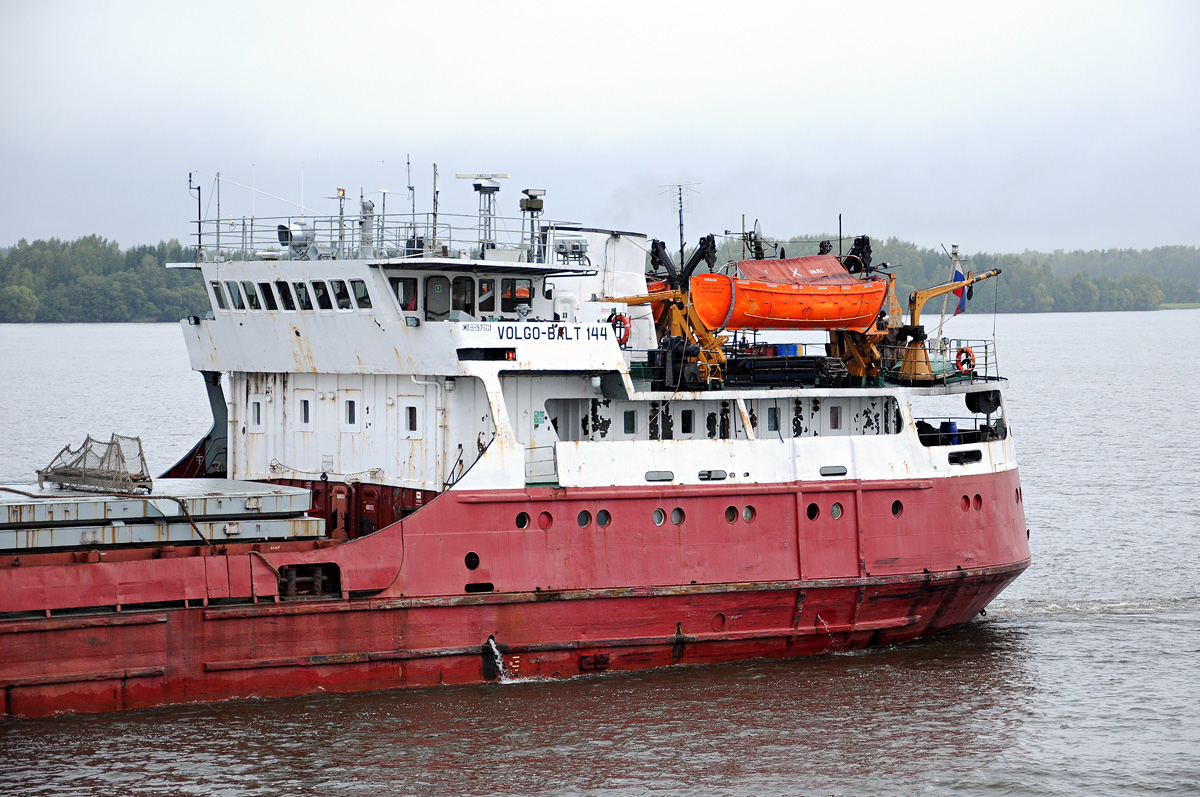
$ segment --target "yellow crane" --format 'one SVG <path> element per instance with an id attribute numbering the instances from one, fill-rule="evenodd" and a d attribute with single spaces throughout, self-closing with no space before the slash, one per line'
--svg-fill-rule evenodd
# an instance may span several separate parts
<path id="1" fill-rule="evenodd" d="M 729 337 L 716 334 L 700 317 L 689 299 L 689 278 L 701 260 L 713 261 L 716 248 L 713 236 L 707 236 L 681 271 L 677 272 L 661 241 L 653 241 L 651 251 L 652 264 L 666 269 L 669 275 L 665 285 L 646 294 L 608 299 L 628 305 L 654 305 L 661 308 L 656 323 L 657 339 L 667 361 L 678 374 L 665 374 L 665 379 L 696 386 L 721 383 L 727 361 L 723 349 Z M 926 347 L 927 336 L 920 322 L 922 308 L 928 301 L 1001 274 L 1000 268 L 976 275 L 969 272 L 966 279 L 911 292 L 909 296 L 909 322 L 904 325 L 895 291 L 895 276 L 888 274 L 887 312 L 875 326 L 865 331 L 831 330 L 826 354 L 843 360 L 850 377 L 862 380 L 879 379 L 898 362 L 897 379 L 911 383 L 933 382 L 935 378 Z"/>
<path id="2" fill-rule="evenodd" d="M 911 292 L 909 298 L 909 324 L 902 329 L 908 330 L 911 337 L 905 348 L 898 375 L 899 380 L 907 382 L 932 382 L 935 377 L 930 364 L 926 343 L 927 337 L 920 322 L 921 312 L 925 304 L 930 300 L 950 293 L 960 288 L 965 289 L 974 284 L 1000 274 L 1001 269 L 994 269 L 979 275 L 974 275 L 969 272 L 965 280 L 946 283 L 938 286 Z"/>

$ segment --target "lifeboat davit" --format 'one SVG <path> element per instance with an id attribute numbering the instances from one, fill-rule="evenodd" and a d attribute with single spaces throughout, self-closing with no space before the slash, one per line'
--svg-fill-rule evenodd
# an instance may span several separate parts
<path id="1" fill-rule="evenodd" d="M 737 265 L 737 276 L 718 274 L 695 275 L 690 278 L 690 298 L 697 314 L 711 330 L 732 329 L 793 329 L 808 330 L 831 329 L 866 331 L 876 320 L 886 299 L 888 280 L 881 278 L 862 280 L 850 275 L 833 254 L 790 259 L 741 261 Z"/>

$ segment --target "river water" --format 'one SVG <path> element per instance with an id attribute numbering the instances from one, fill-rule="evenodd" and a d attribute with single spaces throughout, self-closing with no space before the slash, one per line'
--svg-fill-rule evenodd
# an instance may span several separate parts
<path id="1" fill-rule="evenodd" d="M 1002 372 L 1010 378 L 1009 411 L 1020 459 L 1034 563 L 981 617 L 954 633 L 893 648 L 792 660 L 606 674 L 567 680 L 180 706 L 103 715 L 0 722 L 0 790 L 7 795 L 64 794 L 96 795 L 657 794 L 800 795 L 885 794 L 1179 794 L 1200 792 L 1200 438 L 1194 415 L 1200 371 L 1178 344 L 1200 331 L 1200 309 L 1144 313 L 967 316 L 955 319 L 950 335 L 997 338 Z M 0 481 L 29 480 L 64 444 L 115 431 L 143 436 L 153 473 L 168 467 L 208 428 L 202 380 L 189 371 L 179 329 L 169 325 L 0 326 Z"/>

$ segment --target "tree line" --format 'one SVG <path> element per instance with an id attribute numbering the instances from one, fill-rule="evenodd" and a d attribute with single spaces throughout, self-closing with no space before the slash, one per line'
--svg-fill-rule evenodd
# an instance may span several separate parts
<path id="1" fill-rule="evenodd" d="M 189 262 L 195 253 L 174 239 L 153 246 L 143 245 L 122 250 L 117 243 L 92 234 L 72 241 L 53 240 L 22 241 L 0 254 L 0 322 L 174 322 L 188 315 L 203 315 L 209 308 L 209 301 L 198 271 L 164 268 L 167 262 Z"/>
<path id="2" fill-rule="evenodd" d="M 92 234 L 72 241 L 53 240 L 22 241 L 0 253 L 0 322 L 174 322 L 188 315 L 205 315 L 210 303 L 197 270 L 163 268 L 167 262 L 191 262 L 195 251 L 174 240 L 122 249 L 117 243 Z M 1032 312 L 1062 311 L 1153 310 L 1165 303 L 1200 303 L 1200 248 L 1174 246 L 1143 250 L 1104 250 L 1008 254 L 976 254 L 968 257 L 967 268 L 977 273 L 1001 267 L 1002 276 L 978 285 L 967 311 Z M 951 274 L 947 253 L 894 238 L 872 242 L 874 267 L 887 262 L 896 276 L 902 305 L 911 290 L 945 282 Z M 830 240 L 837 254 L 836 236 L 815 236 L 775 241 L 767 245 L 767 256 L 817 254 L 820 240 Z M 742 241 L 728 238 L 718 250 L 718 264 L 743 258 Z M 848 252 L 852 241 L 844 240 L 842 250 Z"/>
<path id="3" fill-rule="evenodd" d="M 1089 250 L 965 255 L 964 268 L 977 274 L 999 267 L 1002 275 L 974 286 L 974 300 L 967 305 L 967 312 L 1069 312 L 1153 310 L 1164 304 L 1187 304 L 1200 302 L 1200 247 L 1171 246 L 1145 250 Z M 897 276 L 897 294 L 903 307 L 910 291 L 943 283 L 951 279 L 951 262 L 947 253 L 893 237 L 872 242 L 872 267 L 888 266 L 887 270 Z M 817 254 L 820 240 L 831 240 L 834 254 L 838 253 L 836 236 L 815 235 L 775 241 L 767 246 L 767 256 L 777 256 L 781 250 L 789 257 Z M 718 264 L 744 257 L 741 240 L 731 239 L 719 248 Z M 843 238 L 842 253 L 849 253 L 853 240 Z"/>

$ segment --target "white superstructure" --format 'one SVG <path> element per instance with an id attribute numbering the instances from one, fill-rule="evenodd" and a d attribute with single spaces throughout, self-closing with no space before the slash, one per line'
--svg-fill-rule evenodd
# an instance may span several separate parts
<path id="1" fill-rule="evenodd" d="M 870 479 L 916 478 L 1010 469 L 1016 461 L 1000 408 L 955 422 L 976 453 L 951 464 L 944 449 L 922 445 L 908 397 L 981 390 L 981 385 L 822 387 L 800 381 L 701 391 L 652 391 L 647 354 L 658 345 L 649 306 L 628 307 L 605 298 L 646 292 L 646 237 L 641 234 L 511 220 L 520 233 L 510 244 L 495 241 L 497 219 L 488 215 L 486 234 L 407 216 L 397 222 L 375 215 L 366 202 L 356 224 L 342 218 L 290 220 L 277 226 L 278 248 L 256 239 L 256 228 L 274 232 L 273 220 L 252 223 L 231 248 L 211 249 L 198 264 L 214 309 L 209 317 L 185 321 L 184 330 L 193 369 L 228 376 L 228 477 L 253 480 L 324 479 L 438 492 L 453 488 L 510 489 L 532 484 L 583 487 L 712 482 L 774 483 L 825 478 Z M 611 319 L 627 313 L 631 333 L 623 345 Z"/>

